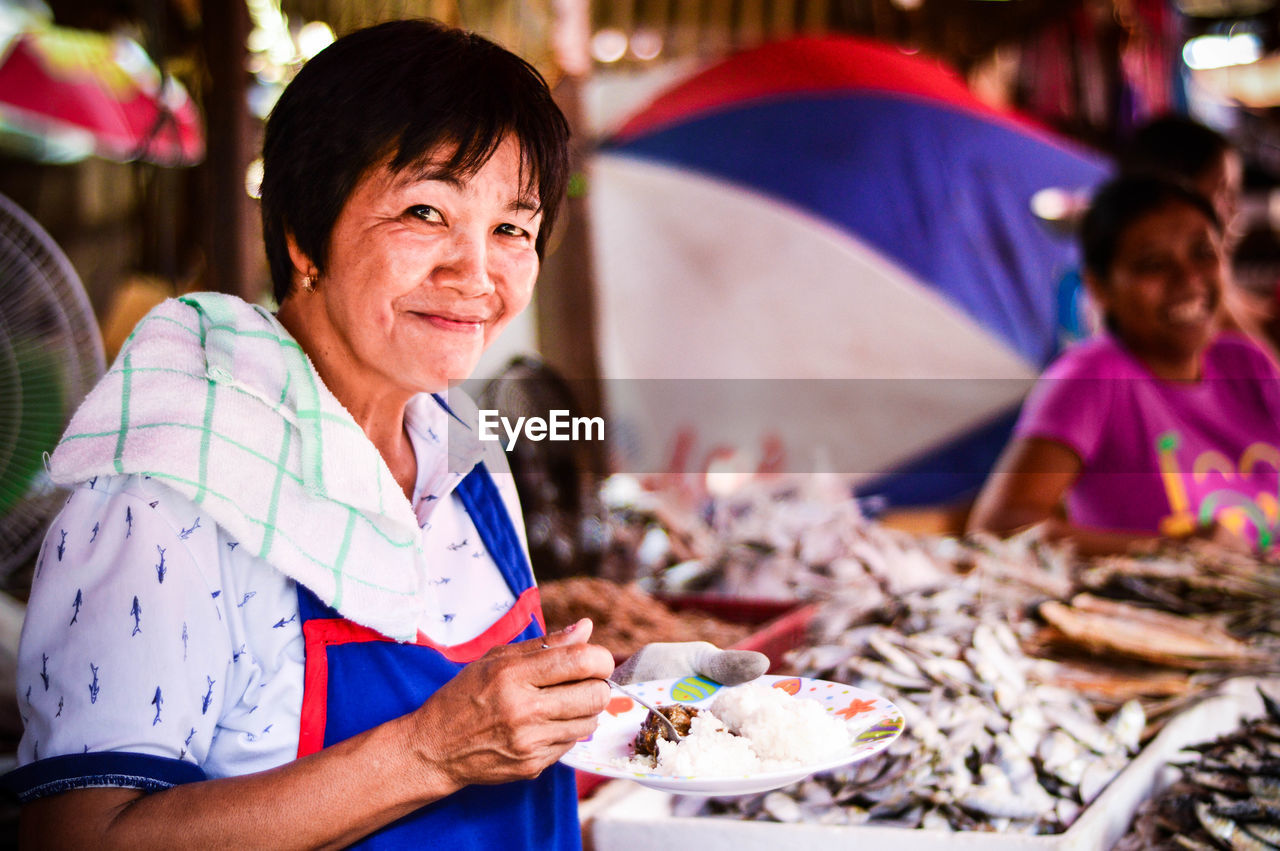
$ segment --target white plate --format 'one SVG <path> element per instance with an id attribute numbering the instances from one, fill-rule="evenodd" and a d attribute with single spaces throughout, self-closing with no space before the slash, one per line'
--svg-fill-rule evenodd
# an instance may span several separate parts
<path id="1" fill-rule="evenodd" d="M 817 701 L 829 712 L 845 718 L 849 733 L 848 741 L 833 743 L 830 754 L 821 760 L 788 769 L 733 776 L 669 776 L 618 767 L 614 762 L 634 755 L 633 740 L 649 711 L 629 698 L 615 692 L 592 737 L 578 742 L 560 761 L 578 770 L 608 777 L 627 779 L 656 789 L 688 795 L 738 795 L 755 793 L 785 786 L 814 773 L 835 768 L 870 757 L 887 747 L 903 731 L 904 721 L 901 711 L 885 697 L 845 684 L 800 677 L 765 676 L 756 680 L 784 690 L 797 698 Z M 626 687 L 654 705 L 683 704 L 708 707 L 723 686 L 698 676 L 631 684 Z"/>

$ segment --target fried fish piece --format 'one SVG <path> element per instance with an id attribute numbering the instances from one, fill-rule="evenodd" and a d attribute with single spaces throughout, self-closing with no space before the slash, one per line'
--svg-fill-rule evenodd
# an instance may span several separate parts
<path id="1" fill-rule="evenodd" d="M 657 742 L 659 738 L 672 740 L 669 730 L 656 716 L 654 712 L 650 711 L 642 724 L 634 742 L 635 754 L 641 755 L 657 756 Z M 682 737 L 689 734 L 692 718 L 700 712 L 698 708 L 681 704 L 661 705 L 657 707 L 674 725 Z"/>

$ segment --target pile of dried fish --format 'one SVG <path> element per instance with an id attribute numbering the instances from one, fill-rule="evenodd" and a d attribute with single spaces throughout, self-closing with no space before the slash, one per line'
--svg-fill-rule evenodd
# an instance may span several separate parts
<path id="1" fill-rule="evenodd" d="M 1130 701 L 1104 724 L 1089 703 L 1071 690 L 1050 685 L 1054 664 L 1025 656 L 1003 609 L 984 597 L 985 579 L 976 573 L 941 590 L 912 593 L 899 598 L 890 624 L 871 623 L 842 628 L 837 617 L 823 621 L 838 630 L 794 655 L 792 662 L 803 675 L 850 683 L 884 694 L 903 710 L 907 730 L 886 752 L 853 766 L 765 796 L 679 803 L 678 810 L 746 818 L 952 830 L 993 830 L 1049 834 L 1063 831 L 1135 754 L 1145 719 L 1140 704 Z"/>
<path id="2" fill-rule="evenodd" d="M 1150 849 L 1259 849 L 1280 848 L 1280 706 L 1260 689 L 1267 715 L 1244 724 L 1240 729 L 1213 742 L 1186 748 L 1199 753 L 1199 759 L 1181 764 L 1182 777 L 1155 799 L 1144 803 L 1128 833 L 1116 847 L 1120 851 L 1146 851 Z"/>
<path id="3" fill-rule="evenodd" d="M 1033 597 L 1062 599 L 1071 594 L 1070 576 L 1073 562 L 1067 549 L 1045 544 L 1034 534 L 1003 542 L 987 535 L 968 541 L 917 535 L 884 526 L 865 517 L 847 488 L 817 487 L 813 482 L 758 482 L 706 505 L 702 511 L 683 510 L 667 495 L 645 491 L 626 476 L 615 476 L 606 483 L 604 495 L 617 540 L 636 540 L 634 572 L 652 591 L 666 593 L 709 591 L 743 598 L 820 599 L 845 592 L 850 599 L 865 595 L 889 597 L 950 583 L 958 573 L 980 570 L 994 587 L 1009 579 L 1031 590 Z"/>
<path id="4" fill-rule="evenodd" d="M 1262 637 L 1275 642 L 1280 636 L 1280 566 L 1204 543 L 1197 543 L 1189 546 L 1173 546 L 1151 557 L 1116 557 L 1100 559 L 1083 566 L 1077 577 L 1080 587 L 1097 595 L 1131 602 L 1184 616 L 1210 616 L 1234 636 Z"/>

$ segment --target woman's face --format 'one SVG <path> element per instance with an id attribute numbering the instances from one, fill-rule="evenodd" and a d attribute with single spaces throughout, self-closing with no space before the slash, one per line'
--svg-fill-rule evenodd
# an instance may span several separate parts
<path id="1" fill-rule="evenodd" d="M 522 195 L 519 147 L 508 136 L 484 166 L 471 177 L 456 179 L 430 169 L 393 174 L 382 164 L 362 177 L 333 225 L 326 267 L 313 292 L 294 291 L 289 300 L 298 302 L 312 357 L 360 387 L 413 393 L 441 391 L 471 375 L 483 350 L 530 301 L 539 265 L 534 245 L 541 219 L 537 199 Z M 447 149 L 434 160 L 443 161 Z"/>
<path id="2" fill-rule="evenodd" d="M 1107 279 L 1095 283 L 1095 293 L 1122 340 L 1134 354 L 1153 365 L 1198 363 L 1198 357 L 1214 334 L 1226 274 L 1225 257 L 1221 237 L 1205 215 L 1186 203 L 1171 202 L 1131 223 L 1120 236 Z"/>

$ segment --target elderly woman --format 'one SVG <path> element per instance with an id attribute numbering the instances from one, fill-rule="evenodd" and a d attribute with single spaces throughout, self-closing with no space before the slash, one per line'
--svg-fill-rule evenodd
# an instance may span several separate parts
<path id="1" fill-rule="evenodd" d="M 459 403 L 436 396 L 470 373 L 485 347 L 527 305 L 567 176 L 567 126 L 541 78 L 527 63 L 481 38 L 425 22 L 396 22 L 347 35 L 307 64 L 281 98 L 266 126 L 262 212 L 278 316 L 225 295 L 200 294 L 165 303 L 143 320 L 109 372 L 80 409 L 50 462 L 55 479 L 76 485 L 39 558 L 21 649 L 19 699 L 27 727 L 9 786 L 21 795 L 23 843 L 81 847 L 322 847 L 575 848 L 579 843 L 573 773 L 555 761 L 591 731 L 607 700 L 612 656 L 589 642 L 589 620 L 547 637 L 526 555 L 519 510 L 501 454 L 485 456 Z"/>
<path id="2" fill-rule="evenodd" d="M 1267 355 L 1245 336 L 1218 330 L 1226 273 L 1222 228 L 1212 203 L 1192 190 L 1156 177 L 1120 177 L 1099 190 L 1082 224 L 1084 265 L 1091 294 L 1103 310 L 1109 333 L 1071 348 L 1047 370 L 1026 402 L 1011 443 L 975 503 L 969 527 L 1003 533 L 1045 521 L 1052 536 L 1071 538 L 1084 553 L 1111 553 L 1158 545 L 1161 540 L 1206 537 L 1240 548 L 1271 550 L 1280 527 L 1277 481 L 1280 458 L 1280 375 Z"/>

